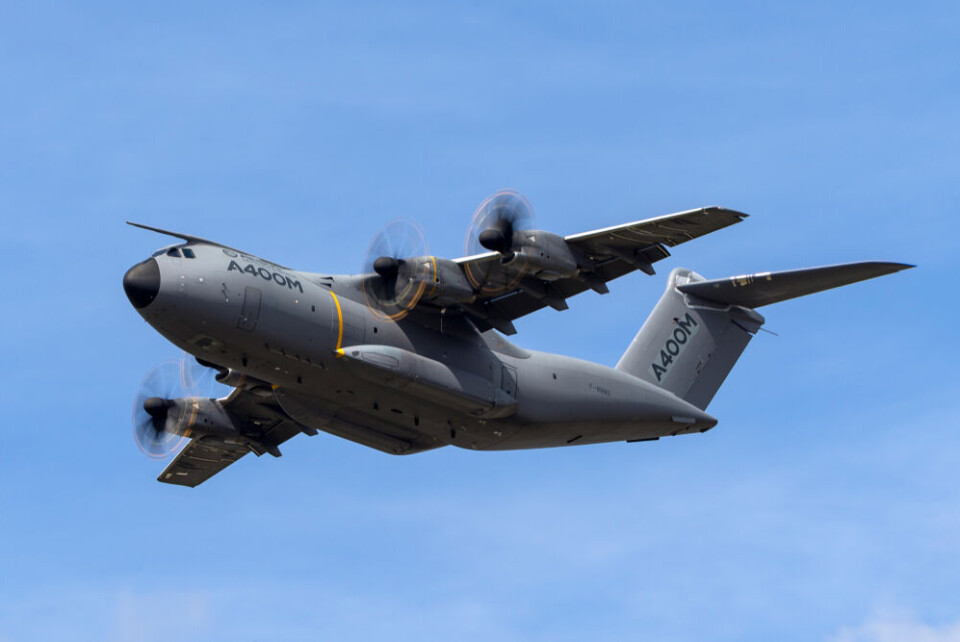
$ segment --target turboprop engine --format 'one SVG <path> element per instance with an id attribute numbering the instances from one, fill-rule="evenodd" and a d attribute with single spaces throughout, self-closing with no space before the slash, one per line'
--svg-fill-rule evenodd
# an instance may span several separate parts
<path id="1" fill-rule="evenodd" d="M 217 400 L 195 397 L 168 399 L 160 397 L 150 397 L 143 402 L 143 409 L 150 418 L 151 427 L 156 431 L 174 435 L 193 436 L 215 435 L 227 439 L 239 439 L 242 435 L 235 425 L 233 419 Z"/>
<path id="2" fill-rule="evenodd" d="M 515 231 L 510 246 L 503 247 L 501 263 L 515 268 L 520 272 L 534 276 L 542 280 L 549 281 L 576 276 L 579 270 L 577 260 L 562 236 L 540 230 Z"/>

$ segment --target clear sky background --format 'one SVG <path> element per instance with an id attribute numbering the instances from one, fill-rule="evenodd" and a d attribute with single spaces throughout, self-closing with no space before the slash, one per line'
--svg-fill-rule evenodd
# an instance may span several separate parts
<path id="1" fill-rule="evenodd" d="M 19 3 L 0 2 L 0 206 L 2 245 L 0 516 L 0 640 L 699 640 L 821 640 L 827 642 L 960 641 L 960 431 L 957 204 L 960 199 L 960 6 L 956 2 L 508 3 Z M 614 365 L 659 297 L 669 268 L 685 265 L 711 277 L 870 259 L 917 263 L 918 269 L 767 308 L 769 333 L 756 337 L 709 409 L 721 424 L 703 436 L 530 452 L 478 453 L 448 448 L 399 459 L 327 435 L 293 438 L 281 459 L 248 457 L 195 490 L 158 484 L 160 465 L 142 456 L 131 438 L 130 411 L 140 380 L 152 364 L 179 354 L 130 307 L 120 286 L 124 270 L 169 240 L 122 224 L 128 219 L 208 237 L 297 268 L 327 272 L 357 272 L 373 231 L 395 216 L 418 218 L 438 255 L 458 256 L 472 211 L 487 195 L 506 186 L 528 196 L 542 228 L 568 234 L 705 205 L 724 205 L 752 214 L 746 222 L 677 248 L 655 277 L 632 275 L 612 284 L 610 295 L 583 294 L 563 313 L 545 310 L 518 322 L 517 343 Z"/>

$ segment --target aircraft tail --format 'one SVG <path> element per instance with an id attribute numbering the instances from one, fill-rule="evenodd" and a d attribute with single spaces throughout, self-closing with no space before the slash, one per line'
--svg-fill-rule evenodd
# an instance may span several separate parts
<path id="1" fill-rule="evenodd" d="M 896 263 L 867 262 L 709 280 L 688 269 L 677 268 L 670 273 L 666 291 L 618 363 L 616 368 L 667 390 L 701 409 L 706 408 L 755 333 L 759 330 L 765 320 L 754 308 L 899 271 L 913 266 Z"/>

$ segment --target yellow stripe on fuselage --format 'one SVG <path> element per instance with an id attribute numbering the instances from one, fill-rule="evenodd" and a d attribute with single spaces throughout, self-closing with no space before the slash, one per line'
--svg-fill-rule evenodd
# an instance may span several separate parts
<path id="1" fill-rule="evenodd" d="M 433 287 L 431 291 L 430 296 L 434 295 L 438 286 L 437 271 L 437 262 L 435 256 L 431 256 L 430 258 L 432 262 L 433 266 Z"/>
<path id="2" fill-rule="evenodd" d="M 341 306 L 338 298 L 334 292 L 330 290 L 330 293 L 335 303 L 338 319 L 338 335 L 335 349 L 337 358 L 343 357 L 342 349 L 343 329 L 344 331 L 343 316 Z"/>

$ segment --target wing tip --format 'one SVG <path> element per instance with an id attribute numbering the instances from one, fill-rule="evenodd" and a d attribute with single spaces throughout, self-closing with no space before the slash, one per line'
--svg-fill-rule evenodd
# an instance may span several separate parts
<path id="1" fill-rule="evenodd" d="M 884 261 L 867 261 L 850 265 L 861 265 L 865 267 L 869 266 L 877 271 L 878 276 L 895 273 L 901 271 L 916 268 L 918 265 L 898 262 Z"/>
<path id="2" fill-rule="evenodd" d="M 716 205 L 701 208 L 705 211 L 716 211 L 731 215 L 737 218 L 738 222 L 750 217 L 749 214 L 727 207 Z"/>

